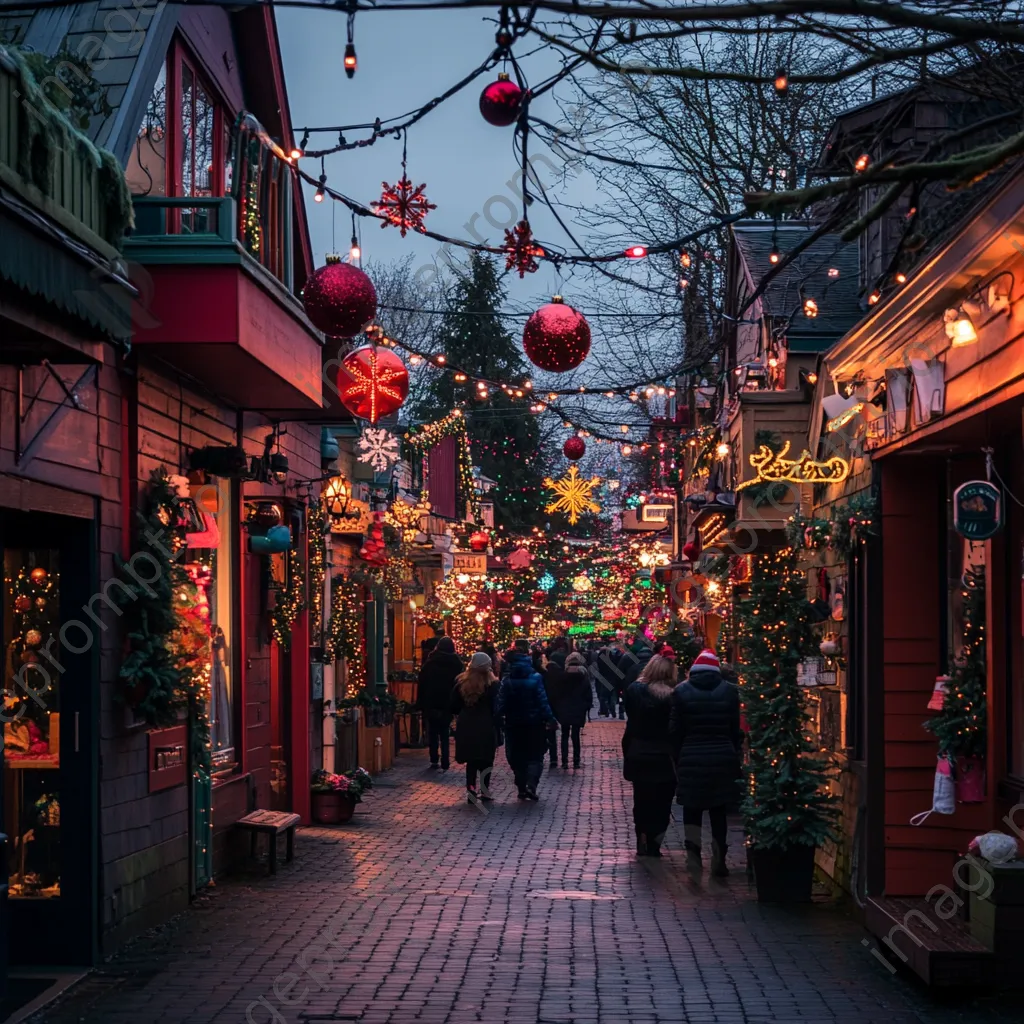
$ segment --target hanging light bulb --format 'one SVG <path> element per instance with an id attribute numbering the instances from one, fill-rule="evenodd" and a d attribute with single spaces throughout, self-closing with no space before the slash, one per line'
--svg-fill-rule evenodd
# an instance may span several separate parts
<path id="1" fill-rule="evenodd" d="M 869 155 L 865 153 L 859 156 L 855 162 L 854 167 L 855 171 L 862 172 L 869 166 L 870 160 Z"/>
<path id="2" fill-rule="evenodd" d="M 716 448 L 716 453 L 719 458 L 723 458 L 727 457 L 731 449 L 729 444 L 723 441 L 718 444 Z"/>
<path id="3" fill-rule="evenodd" d="M 318 203 L 324 202 L 325 194 L 326 174 L 322 173 L 319 178 L 317 189 L 314 196 L 314 201 Z"/>
<path id="4" fill-rule="evenodd" d="M 648 252 L 647 247 L 639 244 L 628 247 L 625 251 L 626 258 L 635 259 L 645 258 Z"/>
<path id="5" fill-rule="evenodd" d="M 303 135 L 301 142 L 298 146 L 293 145 L 289 155 L 292 160 L 298 160 L 304 155 L 304 151 L 308 144 L 309 136 L 308 130 Z"/>
<path id="6" fill-rule="evenodd" d="M 346 75 L 349 79 L 352 79 L 357 69 L 357 57 L 354 42 L 350 41 L 346 45 L 343 60 L 343 64 Z"/>
<path id="7" fill-rule="evenodd" d="M 785 69 L 780 68 L 776 73 L 774 81 L 775 90 L 779 93 L 785 93 L 788 89 L 788 76 Z"/>
<path id="8" fill-rule="evenodd" d="M 874 289 L 870 294 L 868 298 L 868 303 L 871 305 L 877 304 L 880 300 L 881 296 L 881 293 L 879 289 Z"/>
<path id="9" fill-rule="evenodd" d="M 359 261 L 361 257 L 361 250 L 356 235 L 353 235 L 351 240 L 350 253 L 350 259 L 353 263 Z"/>
<path id="10" fill-rule="evenodd" d="M 804 300 L 803 311 L 805 316 L 812 319 L 818 317 L 819 308 L 817 302 L 812 298 L 809 297 Z"/>

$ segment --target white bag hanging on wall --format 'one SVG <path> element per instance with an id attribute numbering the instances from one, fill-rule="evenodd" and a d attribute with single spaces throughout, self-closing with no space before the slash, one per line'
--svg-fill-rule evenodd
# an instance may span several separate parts
<path id="1" fill-rule="evenodd" d="M 914 815 L 909 822 L 912 826 L 920 826 L 933 813 L 948 815 L 954 814 L 956 806 L 955 786 L 952 761 L 945 755 L 939 755 L 934 780 L 932 806 L 930 810 Z"/>

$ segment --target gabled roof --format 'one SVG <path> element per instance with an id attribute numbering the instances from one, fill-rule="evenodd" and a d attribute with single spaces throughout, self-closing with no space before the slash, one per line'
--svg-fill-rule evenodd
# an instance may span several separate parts
<path id="1" fill-rule="evenodd" d="M 825 234 L 788 263 L 784 259 L 814 232 L 816 226 L 804 221 L 781 222 L 776 226 L 766 221 L 751 221 L 734 224 L 733 236 L 739 260 L 753 289 L 770 273 L 774 274 L 760 298 L 761 312 L 769 317 L 792 317 L 787 334 L 790 351 L 822 351 L 840 337 L 863 316 L 859 293 L 859 259 L 857 244 L 844 242 L 839 235 Z M 816 318 L 807 318 L 802 311 L 804 298 L 813 298 L 819 311 Z M 781 269 L 771 262 L 770 255 L 775 245 L 781 255 Z"/>

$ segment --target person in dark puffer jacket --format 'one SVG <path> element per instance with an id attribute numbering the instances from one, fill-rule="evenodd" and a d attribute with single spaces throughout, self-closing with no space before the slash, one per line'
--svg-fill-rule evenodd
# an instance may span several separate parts
<path id="1" fill-rule="evenodd" d="M 448 770 L 450 764 L 450 732 L 451 716 L 450 705 L 451 695 L 457 679 L 464 669 L 463 663 L 456 654 L 453 639 L 444 635 L 439 639 L 434 651 L 423 664 L 419 675 L 416 708 L 424 714 L 426 721 L 431 767 Z"/>
<path id="2" fill-rule="evenodd" d="M 718 657 L 706 648 L 697 657 L 691 667 L 688 679 L 677 686 L 672 697 L 669 729 L 677 770 L 676 800 L 683 806 L 684 838 L 688 856 L 688 868 L 701 869 L 701 835 L 704 810 L 709 812 L 713 845 L 712 874 L 721 877 L 729 874 L 725 862 L 727 846 L 727 808 L 738 800 L 741 763 L 740 701 L 738 688 L 722 678 Z"/>
<path id="3" fill-rule="evenodd" d="M 502 680 L 495 704 L 495 716 L 500 726 L 504 728 L 506 757 L 513 772 L 520 800 L 538 800 L 537 789 L 543 768 L 543 758 L 547 745 L 547 730 L 555 728 L 557 723 L 547 698 L 541 675 L 534 670 L 528 646 L 524 641 L 516 641 L 515 652 L 509 660 L 509 674 Z"/>

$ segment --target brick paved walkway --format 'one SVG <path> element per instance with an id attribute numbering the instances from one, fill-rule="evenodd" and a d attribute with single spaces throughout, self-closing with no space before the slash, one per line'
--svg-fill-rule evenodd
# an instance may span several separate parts
<path id="1" fill-rule="evenodd" d="M 579 1022 L 602 1024 L 768 1024 L 801 1020 L 813 1024 L 981 1024 L 1022 1019 L 1016 999 L 1004 996 L 940 1005 L 912 983 L 892 978 L 861 944 L 866 934 L 840 907 L 822 904 L 789 910 L 758 905 L 746 881 L 738 831 L 730 858 L 737 870 L 725 881 L 691 879 L 682 869 L 680 824 L 673 824 L 664 861 L 635 860 L 627 788 L 620 778 L 620 723 L 601 722 L 586 727 L 583 770 L 544 774 L 539 804 L 510 803 L 508 767 L 501 761 L 494 786 L 503 796 L 486 815 L 465 803 L 462 772 L 431 773 L 421 751 L 405 752 L 348 827 L 301 830 L 295 860 L 272 878 L 254 872 L 219 885 L 175 923 L 137 942 L 33 1021 L 117 1024 L 249 1024 L 358 1021 L 362 1024 L 433 1024 Z"/>

